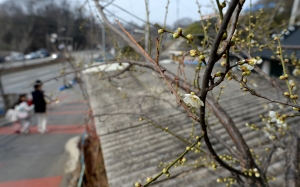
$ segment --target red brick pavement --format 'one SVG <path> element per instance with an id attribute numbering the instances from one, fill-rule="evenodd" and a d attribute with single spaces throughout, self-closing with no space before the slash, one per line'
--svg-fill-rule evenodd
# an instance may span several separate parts
<path id="1" fill-rule="evenodd" d="M 59 187 L 62 179 L 62 176 L 56 176 L 52 177 L 43 178 L 33 179 L 29 179 L 16 181 L 12 181 L 2 182 L 0 183 L 0 187 Z"/>

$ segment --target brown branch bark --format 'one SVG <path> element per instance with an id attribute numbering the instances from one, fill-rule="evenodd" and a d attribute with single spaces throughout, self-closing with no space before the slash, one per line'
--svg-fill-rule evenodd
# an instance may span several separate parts
<path id="1" fill-rule="evenodd" d="M 264 163 L 262 172 L 266 175 L 268 167 L 270 163 L 272 156 L 276 150 L 276 146 L 274 145 L 273 145 L 270 151 L 264 160 Z"/>
<path id="2" fill-rule="evenodd" d="M 225 33 L 230 20 L 236 7 L 244 5 L 238 0 L 233 0 L 230 4 L 222 22 L 218 33 L 216 37 L 211 51 L 210 56 L 207 67 L 203 77 L 202 88 L 200 96 L 200 100 L 206 101 L 206 105 L 209 103 L 211 109 L 221 122 L 227 131 L 241 155 L 240 162 L 243 169 L 258 168 L 244 139 L 231 118 L 221 106 L 217 103 L 212 100 L 207 100 L 207 95 L 209 87 L 209 82 L 211 77 L 211 73 L 213 69 L 215 64 L 220 58 L 220 54 L 217 53 L 218 49 L 224 33 Z M 200 122 L 204 136 L 204 139 L 209 150 L 212 154 L 215 160 L 222 166 L 228 169 L 226 165 L 222 162 L 213 148 L 209 139 L 207 135 L 207 127 L 205 121 L 205 106 L 200 106 Z M 248 178 L 248 183 L 253 186 L 268 186 L 265 181 L 265 177 L 261 176 L 260 178 L 256 179 Z M 238 12 L 235 16 L 239 16 Z M 225 50 L 228 47 L 224 47 Z M 229 42 L 226 44 L 229 45 Z"/>

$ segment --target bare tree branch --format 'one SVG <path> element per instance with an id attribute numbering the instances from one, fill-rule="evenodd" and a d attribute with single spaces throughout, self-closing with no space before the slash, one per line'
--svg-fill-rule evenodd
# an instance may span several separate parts
<path id="1" fill-rule="evenodd" d="M 273 154 L 276 150 L 276 145 L 275 147 L 274 143 L 270 151 L 269 152 L 269 153 L 264 160 L 263 171 L 261 171 L 265 174 L 263 175 L 266 175 L 267 171 L 269 165 Z"/>

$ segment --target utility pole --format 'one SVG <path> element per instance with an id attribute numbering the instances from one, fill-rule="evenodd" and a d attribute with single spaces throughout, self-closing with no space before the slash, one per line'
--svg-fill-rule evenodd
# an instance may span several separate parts
<path id="1" fill-rule="evenodd" d="M 103 57 L 105 58 L 106 47 L 105 44 L 105 26 L 103 22 L 102 27 L 102 47 Z"/>
<path id="2" fill-rule="evenodd" d="M 148 44 L 149 40 L 149 24 L 147 21 L 145 29 L 145 50 L 148 54 L 149 50 L 148 46 L 149 42 Z M 147 5 L 145 5 L 149 7 L 149 0 L 145 0 Z M 148 17 L 148 13 L 146 8 L 146 19 Z"/>
<path id="3" fill-rule="evenodd" d="M 299 0 L 294 0 L 293 6 L 290 18 L 289 26 L 293 26 L 295 24 L 295 20 L 298 13 L 299 4 Z"/>
<path id="4" fill-rule="evenodd" d="M 178 0 L 176 2 L 176 19 L 177 23 L 176 30 L 179 26 L 179 21 L 178 23 L 179 17 L 179 4 Z"/>

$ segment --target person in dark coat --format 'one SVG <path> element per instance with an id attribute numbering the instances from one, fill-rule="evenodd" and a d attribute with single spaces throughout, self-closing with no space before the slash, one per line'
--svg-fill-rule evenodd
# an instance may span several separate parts
<path id="1" fill-rule="evenodd" d="M 43 83 L 39 80 L 37 80 L 34 85 L 34 90 L 32 93 L 32 102 L 34 105 L 34 110 L 37 117 L 37 121 L 38 131 L 42 134 L 46 133 L 48 130 L 46 129 L 47 117 L 46 119 L 47 104 L 44 97 L 44 92 L 42 89 Z"/>

